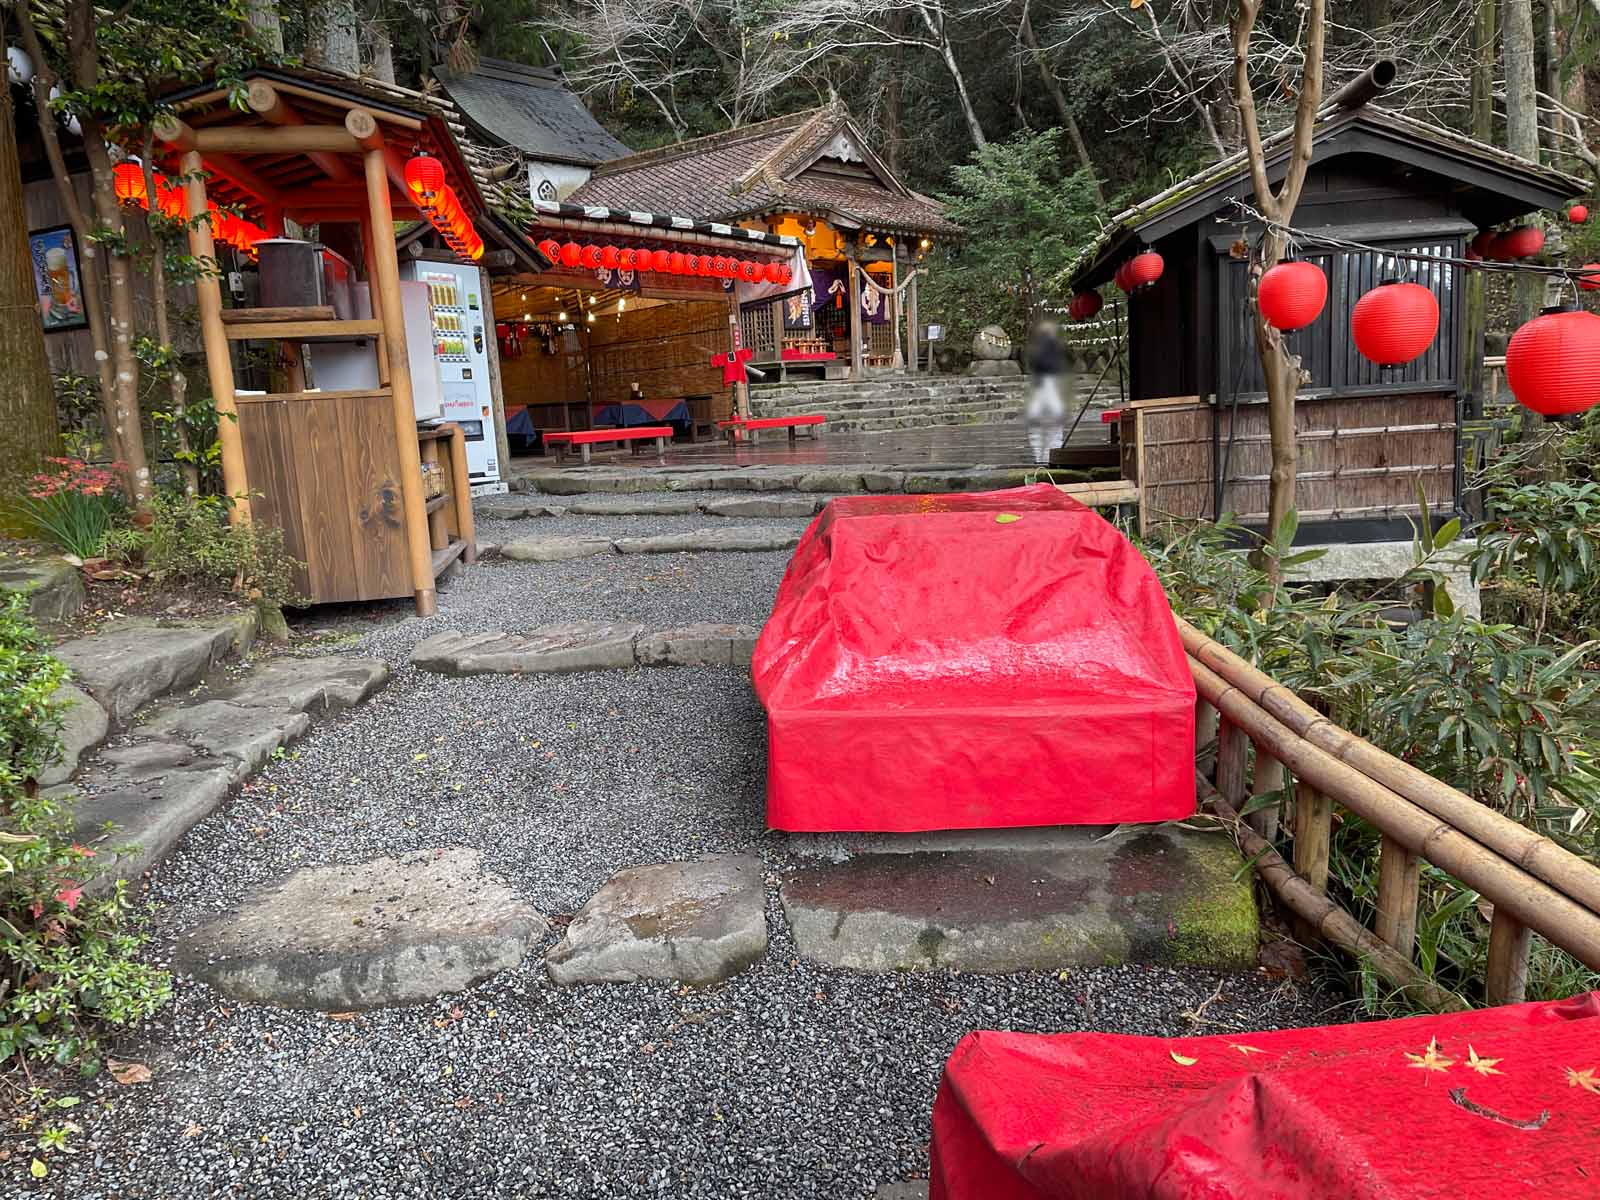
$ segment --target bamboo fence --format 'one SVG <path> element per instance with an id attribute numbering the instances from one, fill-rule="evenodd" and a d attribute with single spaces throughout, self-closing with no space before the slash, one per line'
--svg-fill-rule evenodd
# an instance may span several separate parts
<path id="1" fill-rule="evenodd" d="M 1426 1007 L 1442 1010 L 1462 1007 L 1465 1002 L 1426 979 L 1414 964 L 1421 865 L 1425 860 L 1456 878 L 1493 903 L 1485 992 L 1490 1005 L 1522 1002 L 1533 933 L 1571 953 L 1592 970 L 1600 970 L 1600 868 L 1332 723 L 1270 677 L 1180 619 L 1176 620 L 1198 691 L 1197 738 L 1204 745 L 1217 738 L 1216 783 L 1199 778 L 1200 794 L 1237 837 L 1263 881 L 1310 932 L 1365 960 L 1388 981 Z M 1334 804 L 1355 813 L 1381 832 L 1376 928 L 1369 932 L 1326 895 Z M 1293 784 L 1294 860 L 1291 866 L 1271 846 L 1277 811 L 1238 816 L 1247 798 L 1281 788 Z"/>

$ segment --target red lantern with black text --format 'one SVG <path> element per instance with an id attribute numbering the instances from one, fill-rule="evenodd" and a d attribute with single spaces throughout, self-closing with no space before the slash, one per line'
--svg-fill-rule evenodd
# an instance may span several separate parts
<path id="1" fill-rule="evenodd" d="M 543 239 L 538 244 L 538 249 L 553 265 L 559 263 L 561 259 L 561 245 L 553 239 Z"/>
<path id="2" fill-rule="evenodd" d="M 1589 214 L 1586 206 L 1581 204 L 1574 204 L 1567 211 L 1567 219 L 1574 224 L 1581 224 L 1586 223 Z"/>
<path id="3" fill-rule="evenodd" d="M 712 274 L 716 277 L 721 278 L 726 277 L 728 260 L 724 257 L 719 255 L 714 257 Z"/>
<path id="4" fill-rule="evenodd" d="M 786 264 L 780 266 L 780 284 L 787 285 L 792 281 L 793 275 L 792 268 Z"/>
<path id="5" fill-rule="evenodd" d="M 1551 308 L 1516 331 L 1506 348 L 1505 363 L 1507 384 L 1520 403 L 1531 410 L 1546 416 L 1563 416 L 1584 412 L 1600 403 L 1600 316 L 1570 307 Z"/>
<path id="6" fill-rule="evenodd" d="M 755 282 L 759 277 L 761 270 L 761 264 L 751 260 L 745 260 L 740 265 L 740 278 L 745 282 Z"/>
<path id="7" fill-rule="evenodd" d="M 436 157 L 420 154 L 407 160 L 404 169 L 404 177 L 409 190 L 422 207 L 429 207 L 430 203 L 445 185 L 445 175 L 441 161 Z"/>
<path id="8" fill-rule="evenodd" d="M 636 257 L 636 251 L 631 248 L 620 248 L 617 253 L 617 265 L 620 270 L 629 271 L 635 269 Z"/>
<path id="9" fill-rule="evenodd" d="M 764 277 L 767 282 L 776 284 L 781 282 L 781 278 L 782 264 L 775 261 L 771 261 L 766 264 L 763 270 Z"/>
<path id="10" fill-rule="evenodd" d="M 1409 363 L 1427 350 L 1437 334 L 1439 323 L 1438 300 L 1430 290 L 1417 284 L 1390 280 L 1366 293 L 1358 300 L 1351 313 L 1351 334 L 1360 353 L 1380 366 L 1393 367 Z"/>
<path id="11" fill-rule="evenodd" d="M 685 253 L 684 260 L 683 274 L 692 276 L 699 274 L 700 256 L 693 253 Z"/>
<path id="12" fill-rule="evenodd" d="M 568 242 L 561 247 L 561 263 L 571 269 L 580 266 L 582 259 L 582 247 L 574 242 Z"/>
<path id="13" fill-rule="evenodd" d="M 1496 241 L 1495 248 L 1499 256 L 1509 259 L 1517 259 L 1530 257 L 1539 253 L 1543 248 L 1545 236 L 1542 230 L 1535 226 L 1521 226 L 1502 234 Z"/>
<path id="14" fill-rule="evenodd" d="M 114 192 L 119 202 L 145 204 L 147 199 L 143 170 L 139 163 L 123 162 L 115 165 L 113 172 Z"/>
<path id="15" fill-rule="evenodd" d="M 615 270 L 619 264 L 619 257 L 617 248 L 606 244 L 601 251 L 601 266 L 608 270 Z"/>
<path id="16" fill-rule="evenodd" d="M 1278 263 L 1263 274 L 1258 285 L 1258 305 L 1263 318 L 1274 328 L 1284 331 L 1298 330 L 1312 324 L 1325 308 L 1328 291 L 1328 282 L 1325 273 L 1313 263 L 1302 261 Z"/>
<path id="17" fill-rule="evenodd" d="M 590 244 L 584 246 L 582 253 L 582 264 L 586 269 L 595 270 L 600 268 L 602 259 L 601 248 L 597 245 Z"/>
<path id="18" fill-rule="evenodd" d="M 1129 284 L 1128 291 L 1154 284 L 1161 278 L 1164 270 L 1164 261 L 1161 255 L 1153 251 L 1146 251 L 1132 258 L 1127 266 L 1126 277 Z"/>
<path id="19" fill-rule="evenodd" d="M 713 274 L 713 267 L 714 263 L 713 256 L 702 254 L 698 259 L 697 274 L 702 277 L 711 277 Z"/>

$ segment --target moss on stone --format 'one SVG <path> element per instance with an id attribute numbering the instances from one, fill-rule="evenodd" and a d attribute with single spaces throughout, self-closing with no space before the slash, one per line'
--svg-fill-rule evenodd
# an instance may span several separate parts
<path id="1" fill-rule="evenodd" d="M 1191 847 L 1191 887 L 1177 911 L 1176 925 L 1171 948 L 1174 963 L 1218 969 L 1247 969 L 1255 965 L 1259 941 L 1259 922 L 1250 872 L 1244 869 L 1244 862 L 1233 845 L 1219 835 L 1207 838 L 1205 848 Z"/>

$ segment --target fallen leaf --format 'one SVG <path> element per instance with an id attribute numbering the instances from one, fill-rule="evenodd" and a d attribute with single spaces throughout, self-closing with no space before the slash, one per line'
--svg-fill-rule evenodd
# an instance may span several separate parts
<path id="1" fill-rule="evenodd" d="M 1597 1077 L 1596 1068 L 1589 1068 L 1579 1072 L 1569 1067 L 1565 1069 L 1568 1086 L 1581 1088 L 1593 1094 L 1600 1095 L 1600 1077 Z"/>
<path id="2" fill-rule="evenodd" d="M 48 1169 L 44 1162 L 36 1158 L 31 1161 L 30 1168 L 30 1172 L 33 1177 L 37 1179 L 44 1179 L 48 1174 Z"/>
<path id="3" fill-rule="evenodd" d="M 1238 1044 L 1229 1042 L 1228 1045 L 1247 1057 L 1252 1054 L 1256 1054 L 1265 1053 L 1261 1049 L 1247 1044 Z"/>
<path id="4" fill-rule="evenodd" d="M 202 1126 L 191 1121 L 186 1127 L 184 1131 L 184 1136 L 191 1139 L 200 1136 L 204 1131 Z"/>
<path id="5" fill-rule="evenodd" d="M 1443 1055 L 1439 1050 L 1436 1038 L 1431 1038 L 1427 1048 L 1423 1054 L 1419 1055 L 1406 1052 L 1404 1056 L 1409 1060 L 1409 1067 L 1432 1072 L 1444 1072 L 1456 1061 Z"/>
<path id="6" fill-rule="evenodd" d="M 1468 1068 L 1484 1076 L 1504 1074 L 1494 1067 L 1502 1059 L 1498 1058 L 1480 1058 L 1473 1047 L 1469 1042 L 1469 1057 L 1466 1064 Z"/>
<path id="7" fill-rule="evenodd" d="M 327 1019 L 334 1021 L 351 1021 L 357 1018 L 358 1014 L 352 1011 L 338 1011 L 325 1013 Z"/>
<path id="8" fill-rule="evenodd" d="M 132 1085 L 150 1082 L 152 1075 L 150 1068 L 144 1064 L 133 1062 L 123 1062 L 108 1059 L 106 1064 L 109 1072 L 117 1083 L 124 1085 Z"/>
<path id="9" fill-rule="evenodd" d="M 995 515 L 995 522 L 999 524 L 1007 524 L 1019 521 L 1022 517 L 1018 514 L 1006 512 Z"/>
<path id="10" fill-rule="evenodd" d="M 1169 1050 L 1169 1055 L 1173 1061 L 1179 1065 L 1187 1067 L 1194 1065 L 1198 1062 L 1197 1058 L 1190 1057 L 1180 1054 L 1176 1049 Z"/>

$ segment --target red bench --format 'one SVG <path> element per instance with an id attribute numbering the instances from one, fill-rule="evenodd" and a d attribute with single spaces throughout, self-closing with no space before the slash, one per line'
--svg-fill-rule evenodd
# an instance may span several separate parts
<path id="1" fill-rule="evenodd" d="M 664 458 L 666 441 L 672 437 L 674 432 L 671 426 L 639 426 L 626 428 L 546 432 L 543 436 L 545 443 L 556 448 L 558 463 L 564 462 L 568 448 L 574 446 L 580 450 L 582 462 L 586 465 L 591 462 L 591 444 L 609 442 L 630 442 L 632 452 L 636 455 L 641 447 L 637 443 L 647 440 L 655 440 L 658 458 Z"/>
<path id="2" fill-rule="evenodd" d="M 773 429 L 786 429 L 790 443 L 797 441 L 797 429 L 804 427 L 810 428 L 809 436 L 813 439 L 817 437 L 816 429 L 826 421 L 823 413 L 777 417 L 755 418 L 736 418 L 719 422 L 719 426 L 726 429 L 730 441 L 737 440 L 739 433 L 747 434 L 752 444 L 757 443 L 760 430 Z"/>

